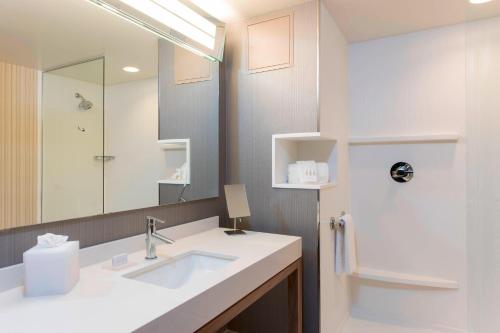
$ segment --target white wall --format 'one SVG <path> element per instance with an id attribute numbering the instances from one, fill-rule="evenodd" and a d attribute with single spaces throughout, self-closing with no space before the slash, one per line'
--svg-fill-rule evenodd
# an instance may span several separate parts
<path id="1" fill-rule="evenodd" d="M 94 155 L 102 155 L 103 123 L 103 103 L 102 84 L 87 82 L 51 73 L 44 73 L 43 78 L 43 94 L 42 98 L 43 114 L 42 187 L 42 222 L 49 222 L 99 214 L 102 214 L 102 194 L 103 180 L 102 163 L 94 159 Z M 88 111 L 81 111 L 77 108 L 81 100 L 74 98 L 77 91 L 93 103 L 94 107 Z M 77 126 L 85 128 L 85 132 L 78 131 Z M 100 73 L 95 73 L 98 78 Z"/>
<path id="2" fill-rule="evenodd" d="M 467 236 L 468 240 L 470 301 L 471 332 L 478 333 L 498 332 L 500 327 L 500 224 L 498 220 L 500 213 L 500 179 L 498 172 L 500 165 L 500 150 L 499 146 L 500 118 L 500 18 L 471 22 L 467 27 L 467 163 L 468 174 L 467 179 L 468 192 Z"/>
<path id="3" fill-rule="evenodd" d="M 329 220 L 331 216 L 339 217 L 342 211 L 350 212 L 349 193 L 349 163 L 348 140 L 349 136 L 348 89 L 348 61 L 347 57 L 348 45 L 343 35 L 337 26 L 331 14 L 321 1 L 320 12 L 320 21 L 319 60 L 320 70 L 319 77 L 320 83 L 319 106 L 320 112 L 319 125 L 322 135 L 328 135 L 337 139 L 336 147 L 337 151 L 336 166 L 336 186 L 331 188 L 320 191 L 320 245 L 321 327 L 321 332 L 328 333 L 338 332 L 343 323 L 349 315 L 349 294 L 348 279 L 344 276 L 338 276 L 334 274 L 333 263 L 334 234 L 329 225 Z"/>
<path id="4" fill-rule="evenodd" d="M 351 146 L 351 164 L 352 210 L 358 234 L 358 253 L 361 266 L 374 269 L 457 280 L 460 286 L 458 290 L 438 290 L 381 283 L 353 278 L 351 314 L 355 316 L 416 326 L 431 327 L 447 332 L 461 332 L 467 328 L 467 296 L 465 222 L 465 145 L 462 139 L 458 144 L 415 144 Z M 351 136 L 385 136 L 454 133 L 464 136 L 465 118 L 465 26 L 454 26 L 355 44 L 349 48 Z M 405 185 L 394 182 L 389 176 L 390 166 L 399 161 L 409 162 L 415 168 L 415 178 Z"/>
<path id="5" fill-rule="evenodd" d="M 105 213 L 155 206 L 159 204 L 159 191 L 158 180 L 166 178 L 166 174 L 162 174 L 165 170 L 164 153 L 158 144 L 158 87 L 157 78 L 153 78 L 114 85 L 106 87 L 105 100 L 105 154 L 115 156 L 114 160 L 105 162 L 105 202 Z"/>

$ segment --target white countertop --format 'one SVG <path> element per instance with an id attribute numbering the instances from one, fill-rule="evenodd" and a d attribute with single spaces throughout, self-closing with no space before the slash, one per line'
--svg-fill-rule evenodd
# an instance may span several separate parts
<path id="1" fill-rule="evenodd" d="M 301 241 L 299 237 L 250 232 L 242 236 L 227 236 L 220 227 L 177 240 L 174 245 L 159 245 L 156 250 L 160 258 L 152 261 L 144 261 L 144 250 L 129 255 L 129 261 L 135 264 L 119 271 L 109 269 L 109 261 L 82 268 L 79 283 L 70 293 L 64 295 L 32 298 L 23 298 L 23 288 L 19 287 L 0 293 L 0 331 L 5 332 L 34 332 L 41 333 L 72 332 L 150 332 L 175 333 L 192 332 L 199 328 L 293 262 L 301 257 Z M 239 257 L 222 268 L 211 273 L 201 282 L 191 285 L 190 288 L 169 289 L 125 278 L 124 275 L 170 257 L 176 256 L 194 250 Z"/>

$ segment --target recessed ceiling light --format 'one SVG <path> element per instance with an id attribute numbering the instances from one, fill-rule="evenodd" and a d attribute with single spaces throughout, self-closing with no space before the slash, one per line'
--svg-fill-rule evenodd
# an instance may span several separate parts
<path id="1" fill-rule="evenodd" d="M 470 0 L 468 1 L 472 4 L 481 4 L 486 3 L 492 1 L 490 0 Z"/>
<path id="2" fill-rule="evenodd" d="M 134 67 L 130 66 L 125 66 L 127 67 L 123 67 L 123 70 L 130 73 L 136 73 L 140 71 L 139 68 Z"/>

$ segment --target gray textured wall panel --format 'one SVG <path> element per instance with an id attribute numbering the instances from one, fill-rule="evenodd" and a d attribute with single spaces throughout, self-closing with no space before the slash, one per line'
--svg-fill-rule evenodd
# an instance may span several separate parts
<path id="1" fill-rule="evenodd" d="M 218 63 L 211 63 L 212 80 L 185 84 L 176 84 L 174 74 L 174 45 L 162 39 L 159 43 L 159 63 L 160 67 L 159 80 L 160 91 L 159 98 L 160 111 L 159 116 L 159 139 L 176 139 L 191 138 L 191 184 L 186 190 L 183 197 L 188 200 L 195 200 L 218 196 L 219 172 L 218 174 L 219 158 L 218 138 L 219 134 L 219 68 Z M 176 203 L 183 186 L 177 185 L 162 185 L 160 187 L 160 203 Z"/>
<path id="2" fill-rule="evenodd" d="M 318 248 L 317 217 L 318 191 L 305 190 L 272 189 L 272 135 L 280 133 L 309 132 L 317 132 L 317 79 L 316 70 L 317 56 L 316 4 L 313 2 L 294 8 L 294 67 L 248 75 L 246 70 L 245 23 L 233 24 L 229 26 L 227 40 L 226 57 L 228 112 L 228 183 L 245 183 L 252 215 L 247 224 L 253 230 L 302 236 L 303 240 L 304 272 L 304 324 L 305 332 L 319 332 Z M 287 332 L 286 312 L 286 293 L 281 285 L 271 294 L 240 316 L 231 326 L 241 332 L 272 332 Z M 273 313 L 271 325 L 269 315 Z"/>

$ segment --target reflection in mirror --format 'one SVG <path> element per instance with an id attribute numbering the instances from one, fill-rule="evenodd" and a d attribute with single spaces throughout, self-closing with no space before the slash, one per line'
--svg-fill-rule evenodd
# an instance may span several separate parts
<path id="1" fill-rule="evenodd" d="M 166 40 L 170 41 L 198 55 L 213 61 L 222 61 L 224 47 L 225 33 L 225 25 L 221 22 L 206 13 L 192 1 L 188 0 L 159 1 L 157 0 L 87 0 L 105 10 L 133 23 L 145 28 Z"/>
<path id="2" fill-rule="evenodd" d="M 219 77 L 218 64 L 197 56 L 166 41 L 160 41 L 159 48 L 160 80 L 159 85 L 164 88 L 160 93 L 160 142 L 162 146 L 167 169 L 171 176 L 161 181 L 160 190 L 160 203 L 173 203 L 217 196 L 219 183 L 218 176 L 219 156 L 218 151 Z"/>
<path id="3" fill-rule="evenodd" d="M 42 74 L 42 173 L 42 222 L 48 222 L 85 216 L 96 215 L 102 213 L 103 191 L 103 182 L 102 161 L 92 157 L 103 156 L 104 102 L 104 59 L 100 59 L 66 66 L 53 70 L 47 71 Z"/>
<path id="4" fill-rule="evenodd" d="M 85 0 L 7 0 L 0 3 L 0 229 L 10 228 L 154 206 L 159 204 L 176 203 L 218 196 L 218 133 L 219 91 L 218 64 L 182 49 L 150 32 L 102 9 Z"/>

